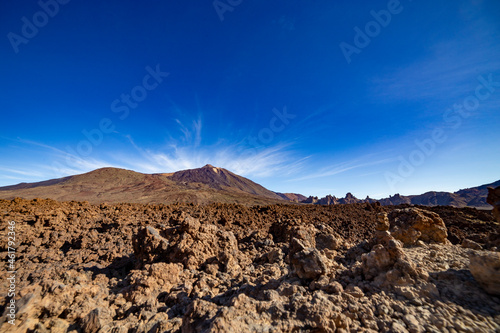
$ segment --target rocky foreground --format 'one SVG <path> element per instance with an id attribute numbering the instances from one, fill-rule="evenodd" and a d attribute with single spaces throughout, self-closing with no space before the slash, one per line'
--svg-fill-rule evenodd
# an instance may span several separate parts
<path id="1" fill-rule="evenodd" d="M 16 325 L 8 324 L 8 282 L 2 278 L 0 331 L 21 332 L 349 332 L 500 332 L 500 244 L 499 225 L 490 213 L 469 208 L 392 206 L 386 207 L 371 203 L 333 206 L 274 205 L 249 207 L 238 205 L 146 205 L 142 204 L 94 205 L 84 202 L 65 202 L 15 199 L 0 201 L 1 232 L 6 241 L 9 221 L 16 221 Z M 1 241 L 2 277 L 7 276 L 7 243 Z"/>

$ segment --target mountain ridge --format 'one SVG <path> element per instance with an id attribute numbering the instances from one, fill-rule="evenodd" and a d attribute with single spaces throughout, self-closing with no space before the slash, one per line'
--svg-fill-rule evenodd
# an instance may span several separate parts
<path id="1" fill-rule="evenodd" d="M 488 187 L 500 187 L 500 181 L 469 188 L 461 189 L 455 192 L 431 191 L 422 194 L 405 196 L 398 194 L 377 200 L 369 197 L 360 200 L 350 193 L 341 199 L 331 195 L 320 198 L 314 196 L 306 197 L 297 193 L 287 193 L 273 192 L 247 178 L 238 175 L 226 169 L 208 164 L 200 168 L 181 170 L 176 172 L 147 174 L 125 169 L 109 167 L 97 169 L 86 173 L 32 183 L 21 183 L 14 185 L 0 187 L 0 199 L 11 199 L 18 197 L 33 199 L 37 197 L 54 199 L 61 201 L 88 201 L 92 203 L 108 202 L 113 203 L 123 202 L 142 203 L 165 203 L 186 202 L 200 204 L 217 202 L 254 204 L 293 203 L 328 205 L 380 202 L 381 205 L 391 205 L 408 204 L 429 206 L 446 205 L 457 207 L 473 207 L 487 209 L 492 208 L 486 201 Z"/>
<path id="2" fill-rule="evenodd" d="M 130 170 L 108 167 L 98 169 L 82 174 L 32 183 L 22 183 L 15 185 L 0 187 L 0 199 L 11 199 L 18 197 L 33 199 L 38 197 L 64 201 L 88 201 L 92 203 L 108 202 L 113 203 L 123 202 L 144 203 L 165 203 L 186 202 L 202 204 L 215 202 L 230 203 L 270 204 L 285 201 L 279 195 L 248 179 L 237 175 L 225 169 L 207 165 L 201 168 L 184 170 L 173 173 L 166 173 L 146 174 Z"/>
<path id="3" fill-rule="evenodd" d="M 405 196 L 398 193 L 387 198 L 377 199 L 372 199 L 367 196 L 366 199 L 359 199 L 355 197 L 350 193 L 347 193 L 345 198 L 336 198 L 335 196 L 329 195 L 322 198 L 311 196 L 300 202 L 324 205 L 330 205 L 350 203 L 367 203 L 380 202 L 381 205 L 391 205 L 408 204 L 428 206 L 436 206 L 447 205 L 455 207 L 472 207 L 486 209 L 491 209 L 491 206 L 486 201 L 488 193 L 487 188 L 500 186 L 500 180 L 475 187 L 462 189 L 455 192 L 437 191 L 429 191 L 422 194 Z"/>

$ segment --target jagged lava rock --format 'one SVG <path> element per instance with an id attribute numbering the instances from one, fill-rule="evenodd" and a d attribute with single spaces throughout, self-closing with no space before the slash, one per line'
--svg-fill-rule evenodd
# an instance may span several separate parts
<path id="1" fill-rule="evenodd" d="M 446 244 L 448 242 L 447 237 L 447 229 L 444 222 L 438 214 L 425 210 L 417 208 L 406 208 L 402 209 L 396 209 L 390 212 L 388 216 L 390 223 L 390 229 L 391 235 L 402 242 L 405 246 L 410 245 L 415 245 L 420 240 L 427 243 L 433 242 Z"/>
<path id="2" fill-rule="evenodd" d="M 1 201 L 0 231 L 6 235 L 9 220 L 15 220 L 21 239 L 18 249 L 18 294 L 16 299 L 18 324 L 14 327 L 6 323 L 7 293 L 0 294 L 0 332 L 183 332 L 405 332 L 494 332 L 500 330 L 500 303 L 498 298 L 481 288 L 468 269 L 470 252 L 477 252 L 457 245 L 427 244 L 405 248 L 389 233 L 388 217 L 375 214 L 393 209 L 365 204 L 326 206 L 298 205 L 247 206 L 222 204 L 210 205 L 157 205 L 127 204 L 94 206 L 87 203 L 40 200 L 30 201 L 21 200 Z M 470 238 L 482 246 L 497 224 L 489 212 L 447 207 L 434 207 L 450 228 L 462 231 L 460 241 Z M 426 282 L 419 268 L 430 274 Z M 0 257 L 6 262 L 7 250 Z"/>
<path id="3" fill-rule="evenodd" d="M 150 226 L 147 226 L 139 230 L 139 231 L 132 240 L 133 247 L 135 255 L 139 262 L 139 263 L 144 264 L 156 262 L 163 260 L 168 256 L 169 243 L 167 239 L 161 236 L 158 230 Z"/>
<path id="4" fill-rule="evenodd" d="M 415 264 L 410 260 L 403 250 L 403 243 L 399 240 L 395 239 L 388 230 L 389 228 L 389 221 L 386 213 L 378 213 L 377 218 L 376 230 L 371 244 L 373 244 L 372 250 L 368 253 L 362 254 L 361 259 L 362 263 L 361 267 L 365 278 L 369 280 L 377 278 L 376 284 L 389 284 L 397 281 L 403 279 L 421 278 L 425 280 L 428 276 L 426 272 L 417 268 Z"/>
<path id="5" fill-rule="evenodd" d="M 328 272 L 327 258 L 315 247 L 318 245 L 322 248 L 328 246 L 333 247 L 338 246 L 334 238 L 328 238 L 327 235 L 320 233 L 314 228 L 295 227 L 290 234 L 290 264 L 299 278 L 306 279 L 315 279 Z M 316 239 L 318 239 L 318 244 L 316 244 Z"/>
<path id="6" fill-rule="evenodd" d="M 230 273 L 233 275 L 240 271 L 239 261 L 240 255 L 236 238 L 232 232 L 219 229 L 215 224 L 201 224 L 200 221 L 190 216 L 185 216 L 179 225 L 171 228 L 167 228 L 161 231 L 149 226 L 143 227 L 133 239 L 134 249 L 135 256 L 139 259 L 142 265 L 155 262 L 181 263 L 188 269 L 202 269 L 208 265 L 217 265 L 219 270 Z"/>
<path id="7" fill-rule="evenodd" d="M 390 223 L 388 218 L 387 213 L 381 213 L 377 214 L 377 223 L 375 227 L 375 230 L 380 231 L 385 231 L 389 230 L 390 226 Z"/>

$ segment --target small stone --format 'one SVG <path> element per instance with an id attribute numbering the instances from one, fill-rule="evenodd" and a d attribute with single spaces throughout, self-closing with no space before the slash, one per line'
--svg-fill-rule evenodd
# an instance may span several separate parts
<path id="1" fill-rule="evenodd" d="M 111 321 L 111 317 L 110 317 L 108 312 L 102 308 L 96 308 L 91 311 L 82 319 L 81 326 L 84 332 L 89 333 L 95 333 L 99 331 L 106 324 Z"/>
<path id="2" fill-rule="evenodd" d="M 464 248 L 468 248 L 478 250 L 482 250 L 483 248 L 481 245 L 469 239 L 464 239 L 461 245 Z"/>
<path id="3" fill-rule="evenodd" d="M 343 287 L 339 282 L 335 281 L 321 288 L 324 291 L 330 294 L 333 294 L 338 295 L 343 291 Z"/>
<path id="4" fill-rule="evenodd" d="M 350 285 L 346 288 L 345 292 L 349 294 L 354 297 L 359 298 L 363 297 L 364 295 L 363 291 L 358 287 L 356 286 Z"/>
<path id="5" fill-rule="evenodd" d="M 401 324 L 397 322 L 393 322 L 392 327 L 392 332 L 397 333 L 409 333 L 407 329 Z"/>
<path id="6" fill-rule="evenodd" d="M 378 231 L 385 231 L 389 230 L 390 225 L 387 213 L 381 213 L 377 214 L 377 224 L 375 225 L 375 229 Z"/>
<path id="7" fill-rule="evenodd" d="M 410 333 L 418 333 L 422 332 L 422 328 L 421 328 L 417 319 L 416 319 L 414 315 L 408 314 L 403 316 L 403 320 L 409 329 Z"/>

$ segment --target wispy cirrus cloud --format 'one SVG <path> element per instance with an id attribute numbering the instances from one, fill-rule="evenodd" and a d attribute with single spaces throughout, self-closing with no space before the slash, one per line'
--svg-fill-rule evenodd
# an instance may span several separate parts
<path id="1" fill-rule="evenodd" d="M 202 121 L 200 115 L 197 120 L 193 120 L 190 127 L 184 125 L 180 119 L 174 119 L 179 126 L 179 130 L 183 133 L 183 137 L 181 137 L 182 141 L 187 144 L 192 143 L 196 148 L 200 145 L 202 137 L 201 138 L 202 125 Z"/>
<path id="2" fill-rule="evenodd" d="M 4 168 L 4 170 L 26 176 L 26 179 L 37 179 L 37 180 L 67 176 L 81 173 L 104 167 L 114 166 L 115 167 L 124 167 L 113 162 L 93 157 L 84 157 L 45 143 L 36 141 L 18 138 L 10 140 L 22 145 L 23 148 L 31 152 L 32 160 L 28 163 L 23 163 L 19 161 L 17 164 L 18 169 L 14 170 L 11 168 Z M 26 157 L 25 161 L 30 161 Z M 24 167 L 21 165 L 27 165 Z"/>
<path id="3" fill-rule="evenodd" d="M 154 173 L 169 172 L 200 167 L 206 164 L 210 164 L 227 169 L 241 175 L 246 176 L 269 177 L 275 175 L 286 175 L 298 172 L 307 158 L 297 159 L 289 148 L 289 144 L 279 144 L 261 149 L 253 148 L 243 148 L 235 144 L 227 145 L 220 142 L 210 146 L 186 145 L 172 144 L 164 149 L 157 149 L 141 148 L 134 141 L 133 146 L 141 158 L 115 155 L 114 157 L 137 170 Z"/>
<path id="4" fill-rule="evenodd" d="M 277 142 L 271 145 L 255 147 L 249 145 L 246 139 L 231 142 L 220 140 L 212 144 L 202 144 L 202 136 L 203 122 L 200 114 L 195 120 L 182 121 L 178 119 L 175 120 L 182 135 L 174 139 L 170 137 L 166 145 L 158 148 L 143 148 L 130 135 L 126 136 L 138 157 L 127 154 L 113 154 L 114 158 L 124 164 L 129 165 L 135 170 L 154 173 L 169 172 L 200 167 L 207 164 L 225 168 L 238 174 L 244 176 L 260 177 L 283 176 L 299 172 L 307 159 L 307 157 L 298 158 L 292 148 L 294 142 Z"/>
<path id="5" fill-rule="evenodd" d="M 34 177 L 39 177 L 43 176 L 43 174 L 37 171 L 27 171 L 3 167 L 0 167 L 0 171 L 7 173 L 15 174 L 23 176 Z M 16 177 L 11 177 L 14 178 L 18 178 Z"/>
<path id="6" fill-rule="evenodd" d="M 497 41 L 500 36 L 497 30 L 484 22 L 479 21 L 457 32 L 453 39 L 443 40 L 431 46 L 427 55 L 415 61 L 404 67 L 394 68 L 386 68 L 386 75 L 379 75 L 371 79 L 371 94 L 374 99 L 384 102 L 403 101 L 447 101 L 451 99 L 456 99 L 467 94 L 477 85 L 476 78 L 480 75 L 494 72 L 500 70 L 500 45 Z"/>
<path id="7" fill-rule="evenodd" d="M 95 146 L 91 156 L 81 156 L 75 151 L 54 146 L 41 142 L 19 138 L 11 140 L 19 144 L 27 151 L 34 152 L 23 162 L 14 163 L 21 168 L 15 169 L 8 165 L 0 166 L 0 171 L 4 171 L 4 182 L 13 179 L 25 181 L 35 181 L 61 177 L 78 174 L 104 167 L 115 167 L 129 169 L 146 173 L 163 173 L 200 167 L 206 164 L 212 164 L 216 166 L 225 168 L 238 174 L 249 177 L 264 177 L 283 176 L 295 174 L 301 170 L 308 158 L 298 158 L 292 147 L 294 142 L 278 142 L 273 145 L 254 147 L 249 145 L 247 140 L 238 140 L 238 142 L 227 142 L 227 140 L 220 140 L 212 144 L 203 144 L 203 124 L 201 116 L 194 120 L 183 121 L 176 119 L 177 129 L 181 134 L 174 138 L 170 135 L 166 138 L 167 142 L 164 146 L 144 146 L 130 135 L 122 135 L 125 139 L 120 147 L 111 151 L 106 150 L 103 145 Z M 33 173 L 30 169 L 39 170 Z M 26 168 L 21 167 L 26 164 Z"/>
<path id="8" fill-rule="evenodd" d="M 292 179 L 289 181 L 300 181 L 321 178 L 329 177 L 341 174 L 347 172 L 351 170 L 380 165 L 393 162 L 397 160 L 397 158 L 376 158 L 376 154 L 369 154 L 350 161 L 337 164 L 333 166 L 328 167 L 324 167 L 320 169 L 316 172 L 302 177 Z"/>

